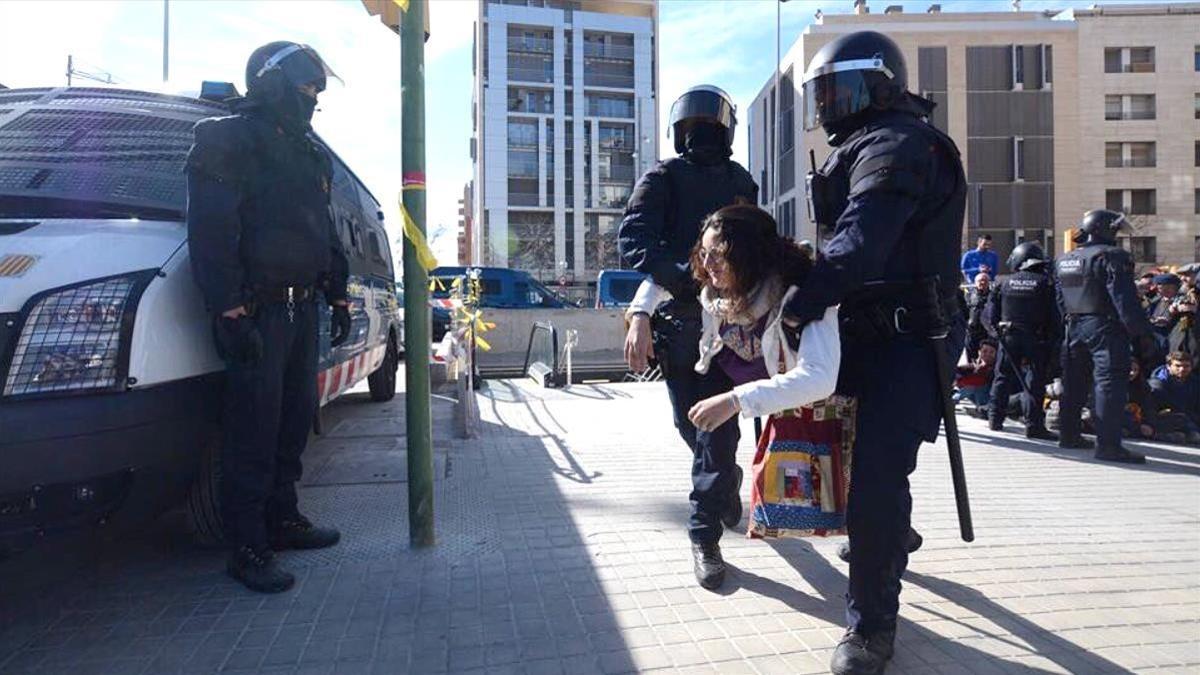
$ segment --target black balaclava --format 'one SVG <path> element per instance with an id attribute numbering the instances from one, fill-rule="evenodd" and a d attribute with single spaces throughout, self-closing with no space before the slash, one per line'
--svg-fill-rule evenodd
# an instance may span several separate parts
<path id="1" fill-rule="evenodd" d="M 727 133 L 725 127 L 714 122 L 700 122 L 693 125 L 685 132 L 684 141 L 685 148 L 684 157 L 701 165 L 715 165 L 728 159 L 732 154 L 732 150 L 726 144 Z"/>
<path id="2" fill-rule="evenodd" d="M 318 100 L 283 82 L 277 90 L 272 87 L 252 88 L 247 93 L 247 98 L 257 104 L 259 109 L 267 114 L 287 132 L 295 134 L 306 134 L 311 128 L 310 124 Z"/>

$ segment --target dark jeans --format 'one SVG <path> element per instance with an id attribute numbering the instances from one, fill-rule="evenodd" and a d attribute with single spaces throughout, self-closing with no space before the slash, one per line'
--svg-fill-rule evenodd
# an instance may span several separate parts
<path id="1" fill-rule="evenodd" d="M 990 419 L 1003 421 L 1008 411 L 1010 396 L 1017 393 L 1021 401 L 1024 421 L 1027 428 L 1044 428 L 1044 412 L 1043 405 L 1046 381 L 1046 364 L 1049 357 L 1049 349 L 1045 344 L 1031 335 L 1014 331 L 1005 336 L 999 345 L 989 413 Z"/>
<path id="2" fill-rule="evenodd" d="M 689 536 L 695 543 L 710 543 L 718 541 L 724 530 L 719 518 L 732 501 L 732 494 L 736 489 L 736 450 L 740 435 L 737 415 L 711 432 L 698 431 L 688 419 L 688 413 L 696 402 L 732 390 L 733 383 L 716 364 L 712 364 L 707 374 L 701 375 L 693 369 L 699 357 L 698 346 L 701 329 L 699 318 L 678 321 L 678 328 L 667 340 L 667 364 L 665 377 L 673 409 L 675 426 L 693 453 L 692 472 L 693 489 L 690 495 L 692 511 L 688 524 Z"/>
<path id="3" fill-rule="evenodd" d="M 258 307 L 253 319 L 263 339 L 264 355 L 255 365 L 227 364 L 227 378 L 223 424 L 224 438 L 222 457 L 222 510 L 227 538 L 233 546 L 265 547 L 268 543 L 268 526 L 297 514 L 295 483 L 302 475 L 301 456 L 308 438 L 317 404 L 316 378 L 319 310 L 314 301 L 297 304 L 292 319 L 284 304 L 265 304 Z"/>
<path id="4" fill-rule="evenodd" d="M 1082 408 L 1088 397 L 1089 379 L 1093 380 L 1095 399 L 1093 424 L 1095 428 L 1098 448 L 1114 448 L 1120 445 L 1122 423 L 1127 396 L 1130 365 L 1130 339 L 1115 317 L 1084 315 L 1068 320 L 1062 352 L 1063 390 L 1060 407 L 1060 431 L 1065 440 L 1079 437 Z"/>

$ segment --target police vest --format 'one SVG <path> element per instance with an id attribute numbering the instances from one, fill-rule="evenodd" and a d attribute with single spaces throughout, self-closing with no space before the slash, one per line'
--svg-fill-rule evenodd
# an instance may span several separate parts
<path id="1" fill-rule="evenodd" d="M 999 298 L 1001 302 L 1001 321 L 1036 329 L 1041 328 L 1047 314 L 1047 308 L 1051 291 L 1046 275 L 1037 272 L 1026 270 L 1017 272 L 1001 280 L 998 285 Z"/>
<path id="2" fill-rule="evenodd" d="M 1106 245 L 1087 245 L 1063 255 L 1057 260 L 1055 266 L 1056 280 L 1061 293 L 1065 314 L 1093 314 L 1110 316 L 1116 314 L 1106 286 L 1107 272 L 1106 255 L 1118 252 L 1123 255 L 1124 251 L 1114 246 Z"/>

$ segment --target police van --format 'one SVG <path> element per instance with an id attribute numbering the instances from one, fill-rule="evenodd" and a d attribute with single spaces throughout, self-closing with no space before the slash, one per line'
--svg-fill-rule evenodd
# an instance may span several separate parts
<path id="1" fill-rule="evenodd" d="M 221 536 L 217 502 L 219 424 L 224 367 L 214 350 L 211 321 L 192 278 L 187 247 L 185 162 L 196 120 L 228 113 L 220 101 L 118 89 L 76 88 L 0 89 L 0 551 L 20 548 L 47 532 L 152 516 L 185 497 L 198 534 L 215 540 Z M 322 406 L 367 378 L 372 400 L 385 401 L 394 397 L 402 333 L 393 264 L 378 202 L 335 154 L 331 209 L 350 264 L 351 336 L 340 347 L 330 348 L 328 306 L 322 303 L 318 389 Z"/>

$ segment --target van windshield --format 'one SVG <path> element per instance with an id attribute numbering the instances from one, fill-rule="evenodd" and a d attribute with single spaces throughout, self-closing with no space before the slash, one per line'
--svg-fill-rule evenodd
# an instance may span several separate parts
<path id="1" fill-rule="evenodd" d="M 189 98 L 118 89 L 72 88 L 68 89 L 22 89 L 0 90 L 0 217 L 144 218 L 182 220 L 186 205 L 186 181 L 182 168 L 192 141 L 192 128 L 198 119 L 223 114 L 223 107 Z"/>
<path id="2" fill-rule="evenodd" d="M 611 280 L 606 300 L 613 302 L 624 304 L 631 303 L 641 283 L 641 279 L 628 279 L 623 278 Z"/>

